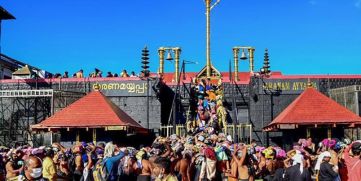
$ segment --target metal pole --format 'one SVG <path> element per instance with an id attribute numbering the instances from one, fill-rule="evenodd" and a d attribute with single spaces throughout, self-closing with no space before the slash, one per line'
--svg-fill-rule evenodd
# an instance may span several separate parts
<path id="1" fill-rule="evenodd" d="M 50 133 L 50 144 L 53 144 L 53 132 L 52 131 L 48 132 Z"/>
<path id="2" fill-rule="evenodd" d="M 263 83 L 262 85 L 263 92 L 262 99 L 262 128 L 264 128 L 264 103 L 265 105 L 264 101 L 265 103 L 264 97 L 265 99 L 264 90 Z M 265 138 L 264 131 L 262 131 L 262 144 L 264 144 Z"/>
<path id="3" fill-rule="evenodd" d="M 173 113 L 172 111 L 173 115 L 173 135 L 176 131 L 176 116 L 177 118 L 176 113 L 176 106 L 175 102 L 173 102 L 172 109 Z M 176 94 L 175 97 L 177 96 L 177 93 L 174 94 Z"/>
<path id="4" fill-rule="evenodd" d="M 271 120 L 269 121 L 273 121 L 273 92 L 271 92 L 270 97 L 271 101 L 270 99 L 271 107 Z M 266 140 L 267 138 L 266 142 L 267 148 L 269 145 L 269 132 L 266 132 Z"/>
<path id="5" fill-rule="evenodd" d="M 210 78 L 211 74 L 211 68 L 210 51 L 210 8 L 211 0 L 205 0 L 206 6 L 206 68 L 207 78 Z"/>
<path id="6" fill-rule="evenodd" d="M 51 116 L 54 115 L 54 92 L 51 97 Z"/>
<path id="7" fill-rule="evenodd" d="M 175 81 L 177 81 L 177 85 L 175 91 L 175 92 L 172 103 L 172 107 L 171 111 L 172 111 L 174 112 L 171 112 L 169 116 L 168 123 L 169 123 L 171 115 L 171 113 L 173 113 L 173 119 L 172 123 L 173 127 L 173 131 L 176 132 L 176 104 L 175 106 L 176 99 L 178 95 L 178 91 L 180 84 L 180 77 L 181 75 L 177 75 L 178 79 Z M 184 66 L 183 68 L 183 64 L 182 62 L 181 72 L 180 70 L 179 74 L 182 72 L 183 72 Z M 183 61 L 184 63 L 184 60 Z"/>
<path id="8" fill-rule="evenodd" d="M 2 50 L 1 43 L 1 37 L 2 31 L 1 33 L 2 25 L 2 21 L 0 18 L 0 60 L 1 58 L 1 52 L 2 54 L 1 48 Z M 0 67 L 0 79 L 1 79 L 5 78 L 3 76 L 3 72 L 1 64 Z"/>
<path id="9" fill-rule="evenodd" d="M 238 135 L 237 126 L 238 122 L 237 113 L 237 108 L 236 103 L 234 89 L 235 91 L 235 82 L 232 83 L 234 83 L 232 89 L 232 106 L 234 119 L 233 124 L 234 122 L 234 131 L 235 133 L 234 140 L 237 144 L 238 140 Z"/>
<path id="10" fill-rule="evenodd" d="M 229 62 L 229 81 L 232 82 L 232 73 L 231 60 Z"/>
<path id="11" fill-rule="evenodd" d="M 149 93 L 150 89 L 149 88 L 149 79 L 147 76 L 147 113 L 146 111 L 147 117 L 147 129 L 149 129 L 149 112 L 150 100 L 149 95 L 150 97 Z"/>
<path id="12" fill-rule="evenodd" d="M 0 18 L 0 54 L 2 53 L 1 49 L 2 51 L 1 42 L 2 38 L 1 40 L 2 34 L 2 21 Z"/>
<path id="13" fill-rule="evenodd" d="M 185 61 L 183 59 L 182 65 L 183 69 L 182 73 L 183 71 L 183 80 L 186 80 L 185 69 Z"/>
<path id="14" fill-rule="evenodd" d="M 177 132 L 176 131 L 176 117 L 177 119 L 176 112 L 176 101 L 178 93 L 178 87 L 179 83 L 178 83 L 175 90 L 173 99 L 172 104 L 172 110 L 171 108 L 172 113 L 171 111 L 173 118 L 172 124 L 173 126 L 173 133 Z"/>

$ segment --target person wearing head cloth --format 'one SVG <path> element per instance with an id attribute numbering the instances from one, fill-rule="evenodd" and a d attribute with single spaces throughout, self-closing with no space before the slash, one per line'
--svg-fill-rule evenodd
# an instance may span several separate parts
<path id="1" fill-rule="evenodd" d="M 345 162 L 347 170 L 348 181 L 360 181 L 361 179 L 361 162 L 360 158 L 361 148 L 361 143 L 360 141 L 356 141 L 350 145 L 345 149 L 343 154 L 343 158 Z"/>
<path id="2" fill-rule="evenodd" d="M 323 159 L 323 161 L 320 165 L 320 169 L 318 177 L 318 181 L 333 181 L 337 178 L 338 174 L 338 173 L 334 171 L 333 167 L 334 167 L 333 165 L 329 163 L 331 159 L 331 153 L 327 151 L 326 151 L 322 153 Z"/>
<path id="3" fill-rule="evenodd" d="M 309 171 L 309 170 L 304 168 L 304 158 L 300 151 L 296 151 L 296 153 L 292 158 L 292 162 L 293 160 L 292 166 L 287 168 L 285 172 L 285 180 L 290 181 L 312 181 L 310 172 Z"/>

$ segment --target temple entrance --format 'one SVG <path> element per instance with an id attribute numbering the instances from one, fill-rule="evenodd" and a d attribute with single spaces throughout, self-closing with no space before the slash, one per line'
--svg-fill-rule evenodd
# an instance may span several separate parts
<path id="1" fill-rule="evenodd" d="M 307 133 L 307 136 L 311 137 L 314 143 L 318 143 L 322 141 L 324 139 L 328 137 L 327 128 L 307 128 L 309 131 L 309 136 Z"/>

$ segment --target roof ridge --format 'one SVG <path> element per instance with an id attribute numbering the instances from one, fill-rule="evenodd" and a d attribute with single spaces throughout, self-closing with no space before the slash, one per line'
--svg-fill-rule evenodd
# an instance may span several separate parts
<path id="1" fill-rule="evenodd" d="M 266 127 L 270 127 L 276 124 L 315 124 L 348 123 L 361 123 L 361 118 L 350 110 L 343 106 L 338 103 L 329 97 L 323 94 L 313 87 L 310 87 L 306 89 L 289 105 Z"/>
<path id="2" fill-rule="evenodd" d="M 135 121 L 135 120 L 122 110 L 114 103 L 100 91 L 93 91 L 61 110 L 56 113 L 38 124 L 31 126 L 37 128 L 60 127 L 92 127 L 115 126 L 128 126 L 138 128 L 144 128 Z"/>

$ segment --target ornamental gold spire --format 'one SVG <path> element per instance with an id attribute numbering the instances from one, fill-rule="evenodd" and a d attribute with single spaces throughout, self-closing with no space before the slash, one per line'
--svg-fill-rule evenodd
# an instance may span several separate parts
<path id="1" fill-rule="evenodd" d="M 311 82 L 310 78 L 308 78 L 307 85 L 308 88 L 312 88 L 313 86 L 312 82 Z"/>

